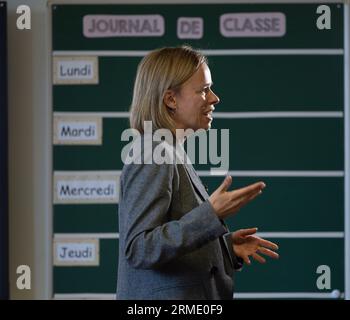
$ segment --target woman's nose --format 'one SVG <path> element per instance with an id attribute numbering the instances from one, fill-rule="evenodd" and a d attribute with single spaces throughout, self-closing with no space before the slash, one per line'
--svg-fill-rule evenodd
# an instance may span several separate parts
<path id="1" fill-rule="evenodd" d="M 210 104 L 214 104 L 212 105 L 219 103 L 220 101 L 219 97 L 211 90 L 210 91 L 211 95 L 210 96 Z"/>

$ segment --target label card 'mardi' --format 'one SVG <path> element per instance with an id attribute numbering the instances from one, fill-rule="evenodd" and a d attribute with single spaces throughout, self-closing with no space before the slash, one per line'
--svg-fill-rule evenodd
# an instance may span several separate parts
<path id="1" fill-rule="evenodd" d="M 53 143 L 56 145 L 102 145 L 102 117 L 84 116 L 72 116 L 66 115 L 62 116 L 58 116 L 54 115 L 54 130 Z"/>

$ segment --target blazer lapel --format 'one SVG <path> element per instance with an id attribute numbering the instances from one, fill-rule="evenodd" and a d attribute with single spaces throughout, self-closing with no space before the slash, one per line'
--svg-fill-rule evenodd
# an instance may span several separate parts
<path id="1" fill-rule="evenodd" d="M 184 163 L 184 166 L 188 174 L 193 185 L 197 191 L 197 192 L 201 197 L 204 200 L 202 201 L 206 201 L 209 196 L 203 185 L 203 184 L 198 175 L 195 171 L 192 165 L 193 164 Z"/>
<path id="2" fill-rule="evenodd" d="M 198 175 L 195 171 L 192 165 L 193 164 L 184 163 L 184 166 L 188 174 L 193 185 L 203 200 L 203 201 L 207 201 L 206 200 L 209 196 L 202 183 Z M 221 237 L 220 238 L 220 243 L 226 252 L 232 267 L 234 265 L 229 251 L 228 245 L 225 240 Z M 225 228 L 227 232 L 230 232 L 224 220 L 220 219 L 221 222 Z"/>
<path id="3" fill-rule="evenodd" d="M 205 202 L 209 197 L 209 195 L 203 184 L 198 175 L 194 169 L 192 165 L 193 164 L 184 163 L 185 168 L 190 178 L 192 183 L 196 189 L 198 193 L 203 199 Z M 229 233 L 229 229 L 227 225 L 223 219 L 220 219 L 220 220 Z"/>

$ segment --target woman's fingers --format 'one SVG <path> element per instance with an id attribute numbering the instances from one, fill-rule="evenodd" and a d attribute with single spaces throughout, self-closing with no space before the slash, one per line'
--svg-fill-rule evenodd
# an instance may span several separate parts
<path id="1" fill-rule="evenodd" d="M 229 176 L 226 176 L 222 183 L 217 189 L 217 191 L 222 192 L 227 191 L 230 186 L 232 182 L 232 177 L 228 175 Z"/>
<path id="2" fill-rule="evenodd" d="M 241 207 L 248 203 L 249 202 L 262 193 L 262 189 L 263 189 L 259 183 L 254 185 L 256 186 L 255 187 L 244 190 L 244 192 L 242 192 L 240 190 L 242 189 L 236 190 L 231 192 L 231 198 L 233 202 L 237 202 L 239 203 L 238 206 Z M 238 191 L 239 191 L 241 192 L 235 192 Z"/>
<path id="3" fill-rule="evenodd" d="M 255 227 L 255 228 L 242 229 L 237 231 L 237 235 L 243 237 L 254 234 L 257 232 L 258 228 Z"/>
<path id="4" fill-rule="evenodd" d="M 240 208 L 260 194 L 262 189 L 266 186 L 264 182 L 259 182 L 255 183 L 243 188 L 231 191 L 227 191 L 232 182 L 232 176 L 226 176 L 223 182 L 209 198 L 209 200 L 215 211 L 217 215 L 221 218 L 225 218 L 231 215 L 236 213 Z"/>
<path id="5" fill-rule="evenodd" d="M 251 263 L 249 257 L 246 255 L 244 255 L 243 258 L 244 262 L 248 265 L 252 264 Z"/>
<path id="6" fill-rule="evenodd" d="M 278 250 L 278 248 L 279 248 L 277 244 L 274 243 L 267 240 L 263 239 L 260 238 L 260 245 L 273 250 Z"/>
<path id="7" fill-rule="evenodd" d="M 209 198 L 209 200 L 213 207 L 217 215 L 221 218 L 225 218 L 233 214 L 237 213 L 240 209 L 242 207 L 261 193 L 263 188 L 266 186 L 264 182 L 259 182 L 255 183 L 243 188 L 231 191 L 227 191 L 232 182 L 232 177 L 227 175 L 223 182 Z"/>
<path id="8" fill-rule="evenodd" d="M 279 258 L 279 255 L 276 253 L 268 249 L 261 247 L 257 251 L 272 258 L 277 259 Z M 252 253 L 251 256 L 257 261 L 262 264 L 266 263 L 266 259 L 257 253 Z M 251 263 L 247 255 L 243 259 L 246 264 L 250 265 Z"/>
<path id="9" fill-rule="evenodd" d="M 279 257 L 279 255 L 275 252 L 262 246 L 260 246 L 256 249 L 257 250 L 250 255 L 254 258 L 254 259 L 260 263 L 266 263 L 266 259 L 259 254 L 258 253 L 264 254 L 265 255 L 269 257 L 274 259 L 278 259 Z M 269 245 L 272 244 L 275 248 L 278 247 L 277 245 L 271 242 L 264 240 L 265 243 L 269 243 Z M 248 256 L 243 258 L 246 263 L 250 265 L 251 263 L 249 262 L 251 261 L 247 262 Z M 253 230 L 251 229 L 243 229 L 246 230 Z"/>
<path id="10" fill-rule="evenodd" d="M 263 192 L 260 190 L 255 190 L 249 194 L 245 195 L 242 197 L 238 199 L 234 198 L 232 201 L 233 205 L 233 208 L 237 211 L 255 198 L 260 194 Z"/>
<path id="11" fill-rule="evenodd" d="M 274 259 L 278 259 L 279 257 L 279 255 L 275 252 L 270 250 L 263 247 L 259 247 L 258 251 L 261 253 Z"/>
<path id="12" fill-rule="evenodd" d="M 261 263 L 266 263 L 266 260 L 258 254 L 257 253 L 253 253 L 252 256 L 255 260 Z"/>
<path id="13" fill-rule="evenodd" d="M 257 193 L 266 187 L 265 183 L 263 182 L 258 182 L 245 187 L 243 187 L 243 188 L 231 191 L 232 196 L 235 198 L 241 198 L 248 197 L 256 193 Z"/>

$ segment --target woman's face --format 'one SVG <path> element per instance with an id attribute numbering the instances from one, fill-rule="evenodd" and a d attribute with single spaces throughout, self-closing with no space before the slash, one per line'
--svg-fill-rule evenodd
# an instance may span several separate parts
<path id="1" fill-rule="evenodd" d="M 176 124 L 176 129 L 193 129 L 194 131 L 201 129 L 209 130 L 213 119 L 212 114 L 214 110 L 214 105 L 218 103 L 219 99 L 211 89 L 212 83 L 211 74 L 207 64 L 203 63 L 193 76 L 186 81 L 181 87 L 180 91 L 174 94 L 174 108 L 177 108 L 173 114 L 173 118 Z"/>

